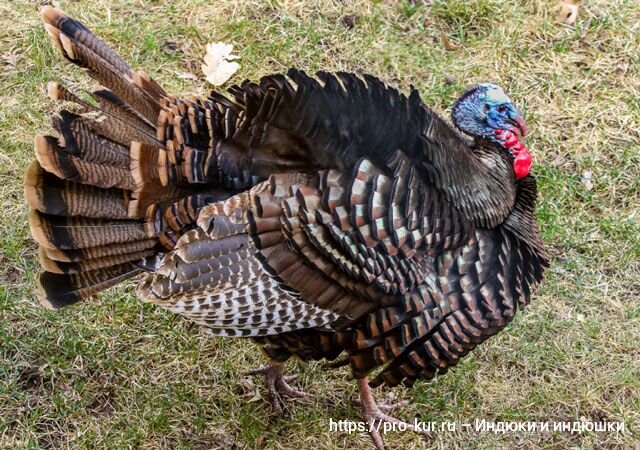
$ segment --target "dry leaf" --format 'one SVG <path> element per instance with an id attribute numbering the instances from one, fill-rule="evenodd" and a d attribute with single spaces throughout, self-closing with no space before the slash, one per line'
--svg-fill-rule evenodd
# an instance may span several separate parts
<path id="1" fill-rule="evenodd" d="M 458 49 L 460 47 L 451 42 L 451 41 L 445 32 L 441 32 L 441 41 L 445 50 L 450 51 L 454 51 Z"/>
<path id="2" fill-rule="evenodd" d="M 241 398 L 245 399 L 248 398 L 247 402 L 250 403 L 258 401 L 262 399 L 259 389 L 253 381 L 252 379 L 247 378 L 243 378 L 239 380 L 239 385 L 243 387 L 244 391 L 241 395 Z"/>
<path id="3" fill-rule="evenodd" d="M 584 171 L 583 174 L 582 178 L 582 182 L 584 186 L 587 191 L 591 191 L 592 190 L 594 186 L 592 182 L 592 172 L 590 171 Z"/>
<path id="4" fill-rule="evenodd" d="M 8 51 L 10 52 L 5 52 L 1 54 L 0 55 L 0 60 L 1 60 L 8 65 L 15 67 L 17 63 L 18 58 L 18 54 L 17 53 L 13 51 Z"/>
<path id="5" fill-rule="evenodd" d="M 565 164 L 566 164 L 567 161 L 565 157 L 561 154 L 557 154 L 552 162 L 552 163 L 554 166 L 559 167 Z"/>
<path id="6" fill-rule="evenodd" d="M 206 49 L 206 54 L 204 58 L 204 64 L 202 64 L 202 69 L 208 82 L 215 86 L 219 86 L 223 84 L 239 69 L 240 65 L 233 60 L 239 57 L 236 55 L 232 55 L 233 49 L 233 45 L 220 42 L 216 43 L 208 43 Z"/>
<path id="7" fill-rule="evenodd" d="M 578 0 L 560 0 L 558 7 L 558 22 L 563 23 L 570 25 L 574 24 L 576 22 L 578 15 Z"/>
<path id="8" fill-rule="evenodd" d="M 256 385 L 254 381 L 250 378 L 243 378 L 239 380 L 238 384 L 246 390 L 248 391 L 252 391 L 256 389 Z"/>
<path id="9" fill-rule="evenodd" d="M 262 400 L 262 397 L 258 389 L 257 391 L 257 388 L 254 394 L 251 398 L 247 400 L 247 403 L 253 403 Z"/>

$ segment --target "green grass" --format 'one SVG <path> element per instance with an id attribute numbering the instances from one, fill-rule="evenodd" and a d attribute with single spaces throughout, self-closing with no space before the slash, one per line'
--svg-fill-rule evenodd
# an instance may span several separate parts
<path id="1" fill-rule="evenodd" d="M 200 61 L 207 41 L 233 42 L 242 66 L 233 82 L 295 67 L 312 72 L 319 69 L 370 72 L 405 90 L 415 84 L 426 103 L 446 114 L 456 96 L 474 82 L 491 81 L 502 84 L 525 114 L 530 132 L 526 141 L 535 158 L 540 189 L 539 218 L 543 236 L 553 257 L 552 269 L 530 305 L 508 329 L 477 350 L 447 374 L 413 389 L 380 389 L 377 395 L 413 400 L 396 415 L 406 419 L 467 422 L 475 419 L 548 421 L 625 420 L 626 434 L 547 432 L 542 434 L 446 432 L 424 442 L 409 433 L 388 434 L 389 447 L 496 448 L 592 448 L 632 446 L 640 439 L 640 49 L 640 4 L 633 0 L 596 0 L 582 3 L 579 20 L 573 28 L 556 24 L 552 0 L 393 2 L 372 2 L 183 0 L 179 2 L 86 0 L 59 2 L 123 55 L 132 65 L 146 70 L 169 91 L 178 94 L 207 93 L 206 83 L 178 77 L 186 71 L 200 75 Z M 22 199 L 22 174 L 33 156 L 33 135 L 47 130 L 52 103 L 45 97 L 46 82 L 56 79 L 80 89 L 92 87 L 92 81 L 57 56 L 39 22 L 36 1 L 16 0 L 0 5 L 0 448 L 255 448 L 360 448 L 371 445 L 366 434 L 327 433 L 329 418 L 359 420 L 359 411 L 349 402 L 357 390 L 346 369 L 328 372 L 319 365 L 290 364 L 300 377 L 296 385 L 315 394 L 310 400 L 293 402 L 286 419 L 271 418 L 262 387 L 241 375 L 263 361 L 251 342 L 208 337 L 179 318 L 135 301 L 131 283 L 78 307 L 56 313 L 43 310 L 35 302 L 36 247 L 29 237 L 26 208 Z M 593 190 L 586 190 L 581 178 L 586 170 L 592 171 Z M 456 49 L 444 49 L 443 35 Z"/>

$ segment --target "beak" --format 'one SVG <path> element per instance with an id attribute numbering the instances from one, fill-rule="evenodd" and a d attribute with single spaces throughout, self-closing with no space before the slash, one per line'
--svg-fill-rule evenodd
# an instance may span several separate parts
<path id="1" fill-rule="evenodd" d="M 524 119 L 520 116 L 518 116 L 514 119 L 508 119 L 508 122 L 514 126 L 515 130 L 512 131 L 518 131 L 521 136 L 522 137 L 526 136 L 526 127 Z"/>

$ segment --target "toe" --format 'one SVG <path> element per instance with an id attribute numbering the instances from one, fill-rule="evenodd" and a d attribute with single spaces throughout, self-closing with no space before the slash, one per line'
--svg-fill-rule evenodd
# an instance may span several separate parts
<path id="1" fill-rule="evenodd" d="M 279 379 L 276 383 L 276 388 L 279 393 L 288 397 L 295 398 L 304 398 L 308 396 L 305 392 L 299 390 L 292 387 L 283 379 Z"/>
<path id="2" fill-rule="evenodd" d="M 394 403 L 386 404 L 388 403 L 378 404 L 378 408 L 383 412 L 387 414 L 388 414 L 399 408 L 401 408 L 408 405 L 410 401 L 404 400 L 406 401 L 402 401 Z"/>
<path id="3" fill-rule="evenodd" d="M 369 428 L 369 434 L 373 442 L 373 443 L 377 450 L 384 450 L 385 446 L 384 447 L 384 442 L 381 435 L 379 431 L 379 427 L 381 424 L 380 420 L 377 423 L 375 419 L 368 419 L 367 421 Z"/>

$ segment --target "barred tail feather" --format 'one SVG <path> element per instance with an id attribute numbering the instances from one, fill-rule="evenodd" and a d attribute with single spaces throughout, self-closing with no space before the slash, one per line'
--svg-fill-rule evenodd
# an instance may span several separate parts
<path id="1" fill-rule="evenodd" d="M 140 273 L 141 269 L 131 262 L 118 265 L 74 274 L 58 274 L 50 272 L 43 272 L 40 277 L 40 286 L 39 299 L 44 306 L 50 309 L 58 309 L 78 302 L 85 298 L 102 291 Z"/>
<path id="2" fill-rule="evenodd" d="M 40 264 L 46 271 L 59 274 L 66 274 L 79 273 L 112 266 L 122 264 L 126 262 L 139 261 L 154 254 L 155 250 L 151 248 L 140 251 L 128 253 L 120 253 L 113 255 L 94 258 L 85 258 L 75 262 L 68 262 L 58 261 L 49 257 L 48 253 L 44 247 L 40 247 L 39 254 Z"/>
<path id="3" fill-rule="evenodd" d="M 60 146 L 57 139 L 52 136 L 37 136 L 35 142 L 36 158 L 44 169 L 60 178 L 103 188 L 110 188 L 114 187 L 131 191 L 135 186 L 129 169 L 118 165 L 102 164 L 92 162 L 82 156 L 75 156 L 65 147 Z"/>
<path id="4" fill-rule="evenodd" d="M 52 122 L 58 136 L 37 136 L 35 140 L 36 159 L 25 173 L 25 200 L 32 209 L 30 220 L 31 234 L 40 245 L 39 258 L 44 271 L 40 278 L 40 300 L 46 307 L 57 308 L 72 304 L 117 284 L 140 273 L 149 257 L 166 250 L 160 242 L 163 228 L 145 226 L 145 208 L 157 202 L 172 202 L 185 195 L 182 189 L 163 189 L 157 177 L 140 178 L 136 166 L 140 146 L 145 146 L 151 160 L 158 157 L 161 145 L 156 138 L 156 124 L 164 91 L 144 73 L 133 71 L 126 62 L 82 25 L 55 8 L 43 7 L 41 13 L 46 29 L 66 59 L 86 69 L 91 76 L 104 86 L 85 100 L 56 82 L 48 85 L 48 94 L 53 100 L 74 104 L 73 109 L 61 111 Z"/>
<path id="5" fill-rule="evenodd" d="M 70 104 L 52 120 L 56 135 L 35 137 L 36 158 L 25 174 L 25 200 L 32 210 L 30 221 L 32 235 L 40 245 L 40 262 L 45 271 L 40 278 L 42 303 L 55 308 L 74 303 L 138 274 L 141 270 L 154 271 L 159 256 L 170 251 L 182 235 L 195 228 L 199 210 L 209 203 L 227 198 L 231 193 L 213 189 L 219 182 L 210 108 L 200 100 L 186 101 L 169 98 L 161 87 L 144 72 L 135 71 L 118 55 L 81 24 L 57 9 L 46 6 L 41 9 L 42 20 L 54 43 L 67 60 L 85 69 L 103 87 L 82 97 L 56 82 L 49 83 L 48 94 L 53 100 Z M 209 149 L 205 151 L 190 147 L 197 144 Z"/>
<path id="6" fill-rule="evenodd" d="M 128 218 L 126 203 L 126 191 L 119 189 L 104 189 L 94 186 L 78 183 L 60 178 L 44 169 L 38 162 L 34 161 L 29 167 L 25 176 L 25 198 L 28 205 L 33 209 L 45 214 L 65 216 L 79 216 L 99 218 L 124 219 Z"/>
<path id="7" fill-rule="evenodd" d="M 90 75 L 116 94 L 120 98 L 152 123 L 156 123 L 160 109 L 159 97 L 164 95 L 164 91 L 144 73 L 135 73 L 124 60 L 81 24 L 55 8 L 46 6 L 41 9 L 41 15 L 45 28 L 64 57 L 76 64 L 87 69 Z"/>
<path id="8" fill-rule="evenodd" d="M 158 239 L 154 238 L 130 242 L 110 244 L 103 246 L 98 246 L 63 250 L 59 249 L 54 249 L 41 246 L 41 250 L 43 250 L 47 258 L 54 261 L 65 262 L 79 262 L 117 255 L 134 253 L 152 249 L 157 246 Z"/>

